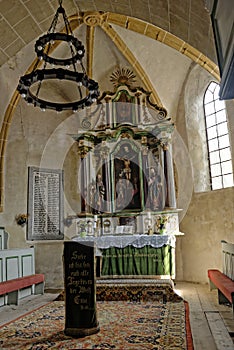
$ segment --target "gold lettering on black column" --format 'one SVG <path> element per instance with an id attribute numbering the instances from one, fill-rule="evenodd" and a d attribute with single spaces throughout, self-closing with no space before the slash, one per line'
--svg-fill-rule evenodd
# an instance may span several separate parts
<path id="1" fill-rule="evenodd" d="M 92 244 L 88 245 L 75 242 L 65 242 L 64 255 L 65 285 L 65 309 L 66 319 L 65 332 L 67 335 L 82 336 L 95 333 L 100 329 L 96 318 L 96 296 L 94 272 L 94 249 L 93 242 L 88 242 Z"/>

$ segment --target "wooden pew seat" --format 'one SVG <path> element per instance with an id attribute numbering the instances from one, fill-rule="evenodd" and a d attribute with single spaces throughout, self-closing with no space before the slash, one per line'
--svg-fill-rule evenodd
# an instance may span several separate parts
<path id="1" fill-rule="evenodd" d="M 220 304 L 229 302 L 232 306 L 234 314 L 234 281 L 232 280 L 223 273 L 216 269 L 209 269 L 208 272 L 208 276 L 210 283 L 210 290 L 214 289 L 218 289 L 218 296 L 219 302 Z"/>
<path id="2" fill-rule="evenodd" d="M 18 305 L 19 301 L 19 292 L 20 290 L 31 286 L 33 294 L 44 294 L 44 274 L 32 274 L 34 275 L 30 275 L 9 280 L 1 282 L 0 283 L 0 296 L 3 295 L 7 295 L 7 305 L 14 304 Z"/>

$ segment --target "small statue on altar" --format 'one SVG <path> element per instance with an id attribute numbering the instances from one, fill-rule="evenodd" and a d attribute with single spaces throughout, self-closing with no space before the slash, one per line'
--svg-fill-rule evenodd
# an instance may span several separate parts
<path id="1" fill-rule="evenodd" d="M 103 183 L 102 176 L 100 173 L 98 173 L 96 179 L 96 186 L 94 198 L 94 204 L 93 208 L 95 208 L 96 212 L 99 213 L 106 211 L 105 210 L 104 205 L 105 199 L 104 201 L 105 191 L 105 187 Z"/>
<path id="2" fill-rule="evenodd" d="M 155 168 L 150 168 L 150 175 L 148 191 L 149 195 L 149 207 L 153 210 L 162 210 L 163 208 L 163 188 L 160 175 L 157 175 Z"/>
<path id="3" fill-rule="evenodd" d="M 120 174 L 119 177 L 119 179 L 116 186 L 116 192 L 117 196 L 116 201 L 116 209 L 120 210 L 124 209 L 127 205 L 128 204 L 126 188 L 126 180 L 122 178 L 122 174 Z"/>
<path id="4" fill-rule="evenodd" d="M 133 185 L 131 205 L 134 209 L 136 208 L 140 208 L 141 203 L 140 202 L 140 193 L 138 185 L 139 181 L 138 177 L 136 176 L 134 176 L 133 180 L 133 184 L 131 185 Z"/>
<path id="5" fill-rule="evenodd" d="M 125 176 L 125 177 L 127 180 L 131 180 L 131 170 L 130 163 L 131 163 L 129 159 L 123 159 L 124 163 L 124 167 L 123 172 Z"/>
<path id="6" fill-rule="evenodd" d="M 89 184 L 88 188 L 88 192 L 85 188 L 85 196 L 86 194 L 85 201 L 85 211 L 90 213 L 94 210 L 95 206 L 95 201 L 96 185 L 94 180 Z"/>
<path id="7" fill-rule="evenodd" d="M 93 199 L 95 186 L 94 186 L 92 182 L 89 186 L 84 189 L 82 194 L 81 197 L 81 211 L 84 212 L 92 212 L 93 204 Z"/>

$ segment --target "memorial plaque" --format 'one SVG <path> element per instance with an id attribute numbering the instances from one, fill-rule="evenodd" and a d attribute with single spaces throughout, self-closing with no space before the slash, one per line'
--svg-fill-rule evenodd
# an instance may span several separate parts
<path id="1" fill-rule="evenodd" d="M 76 337 L 82 337 L 99 332 L 99 326 L 97 321 L 96 304 L 96 293 L 95 276 L 94 243 L 93 241 L 87 242 L 74 242 L 69 241 L 64 243 L 64 270 L 65 302 L 65 334 Z"/>
<path id="2" fill-rule="evenodd" d="M 28 223 L 28 240 L 36 240 L 63 239 L 63 216 L 64 218 L 63 209 L 63 170 L 44 169 L 33 167 L 29 167 L 29 184 L 28 207 L 29 216 Z"/>

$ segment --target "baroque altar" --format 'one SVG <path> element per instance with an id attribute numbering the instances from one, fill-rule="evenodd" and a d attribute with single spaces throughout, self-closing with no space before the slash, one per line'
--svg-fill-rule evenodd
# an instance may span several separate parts
<path id="1" fill-rule="evenodd" d="M 83 130 L 72 137 L 76 140 L 80 157 L 79 175 L 80 191 L 80 211 L 77 216 L 77 239 L 86 237 L 92 239 L 96 237 L 126 235 L 179 235 L 179 229 L 178 210 L 176 206 L 176 197 L 171 138 L 174 128 L 165 108 L 152 103 L 150 99 L 150 93 L 139 87 L 132 87 L 128 78 L 116 81 L 114 92 L 105 91 L 99 99 L 95 110 L 83 120 Z"/>

